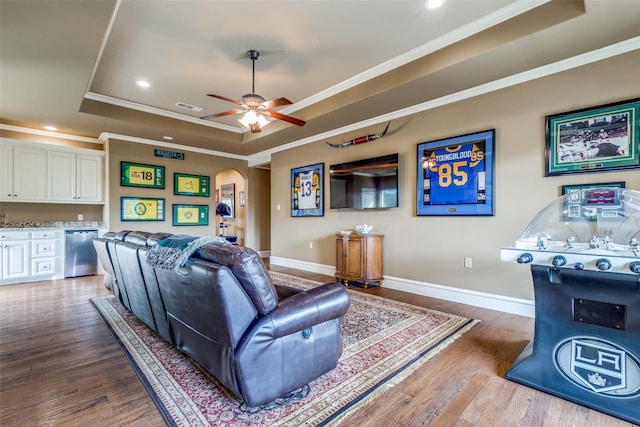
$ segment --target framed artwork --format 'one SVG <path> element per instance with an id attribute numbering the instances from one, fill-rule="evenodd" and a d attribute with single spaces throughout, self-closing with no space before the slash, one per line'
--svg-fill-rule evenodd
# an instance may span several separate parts
<path id="1" fill-rule="evenodd" d="M 545 120 L 545 137 L 546 141 L 545 158 L 545 176 L 640 168 L 640 141 L 639 137 L 640 117 L 640 98 L 630 100 L 547 116 Z"/>
<path id="2" fill-rule="evenodd" d="M 174 173 L 174 195 L 181 195 L 200 196 L 209 197 L 210 193 L 210 177 L 208 176 L 193 175 L 180 173 Z"/>
<path id="3" fill-rule="evenodd" d="M 569 195 L 563 208 L 563 221 L 567 222 L 572 221 L 581 220 L 594 221 L 598 219 L 615 219 L 624 216 L 623 205 L 621 198 L 620 189 L 625 189 L 625 182 L 611 182 L 607 183 L 603 183 L 576 185 L 562 185 L 562 195 Z"/>
<path id="4" fill-rule="evenodd" d="M 231 183 L 232 184 L 227 184 L 221 185 L 220 192 L 220 203 L 225 203 L 230 207 L 231 213 L 227 218 L 235 218 L 234 202 L 235 200 L 235 184 Z"/>
<path id="5" fill-rule="evenodd" d="M 121 161 L 121 186 L 144 187 L 150 188 L 165 189 L 165 166 L 159 166 Z"/>
<path id="6" fill-rule="evenodd" d="M 149 198 L 127 197 L 121 197 L 121 221 L 165 221 L 165 198 Z"/>
<path id="7" fill-rule="evenodd" d="M 243 191 L 239 191 L 238 196 L 239 206 L 241 207 L 245 207 L 246 202 L 245 199 L 245 192 Z"/>
<path id="8" fill-rule="evenodd" d="M 172 204 L 173 212 L 173 226 L 200 226 L 209 224 L 209 205 L 178 204 Z"/>
<path id="9" fill-rule="evenodd" d="M 417 144 L 417 216 L 439 216 L 494 215 L 494 161 L 495 129 Z"/>
<path id="10" fill-rule="evenodd" d="M 313 217 L 324 216 L 324 190 L 323 186 L 324 180 L 324 163 L 317 164 L 291 169 L 291 217 Z"/>

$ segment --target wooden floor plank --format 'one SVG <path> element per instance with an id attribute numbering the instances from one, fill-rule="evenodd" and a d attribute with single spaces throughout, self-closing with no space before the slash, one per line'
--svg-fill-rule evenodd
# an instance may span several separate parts
<path id="1" fill-rule="evenodd" d="M 89 302 L 90 297 L 110 294 L 103 286 L 102 276 L 0 286 L 0 425 L 21 427 L 50 425 L 71 426 L 131 425 L 144 427 L 165 425 L 162 417 L 117 344 Z M 481 322 L 436 356 L 427 361 L 404 380 L 345 419 L 341 426 L 593 426 L 630 427 L 629 423 L 506 380 L 504 376 L 516 358 L 533 336 L 533 319 L 434 299 L 378 287 L 365 290 L 350 285 L 351 289 L 480 320 Z M 272 266 L 272 270 L 320 281 L 333 281 L 331 276 Z"/>

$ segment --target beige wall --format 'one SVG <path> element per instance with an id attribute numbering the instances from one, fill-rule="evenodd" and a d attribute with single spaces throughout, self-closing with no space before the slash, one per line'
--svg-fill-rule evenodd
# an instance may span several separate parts
<path id="1" fill-rule="evenodd" d="M 48 203 L 25 203 L 3 202 L 0 205 L 0 212 L 5 214 L 5 222 L 10 223 L 49 222 L 74 222 L 78 221 L 78 215 L 82 213 L 84 222 L 103 221 L 103 205 L 97 205 L 56 204 Z"/>
<path id="2" fill-rule="evenodd" d="M 210 176 L 213 188 L 219 188 L 221 184 L 237 180 L 244 188 L 247 206 L 240 222 L 244 230 L 250 223 L 250 232 L 243 231 L 243 237 L 246 245 L 258 251 L 265 251 L 269 249 L 268 233 L 260 233 L 255 231 L 269 227 L 269 215 L 264 215 L 265 209 L 260 208 L 262 204 L 258 195 L 251 192 L 243 181 L 246 177 L 248 181 L 264 179 L 261 171 L 248 168 L 246 161 L 219 157 L 185 151 L 185 160 L 167 159 L 154 156 L 154 146 L 112 139 L 108 143 L 108 210 L 107 219 L 110 230 L 122 230 L 126 229 L 156 232 L 162 231 L 176 234 L 215 235 L 219 233 L 215 211 L 215 194 L 212 190 L 210 197 L 181 196 L 173 194 L 173 173 L 186 173 Z M 165 189 L 153 189 L 134 187 L 124 187 L 120 185 L 120 161 L 126 161 L 165 166 L 166 178 Z M 120 197 L 153 197 L 164 198 L 166 206 L 165 221 L 160 222 L 120 221 Z M 172 204 L 209 204 L 209 226 L 172 226 Z M 236 205 L 237 201 L 238 184 L 236 190 Z"/>
<path id="3" fill-rule="evenodd" d="M 544 116 L 640 96 L 640 51 L 625 55 L 406 118 L 393 121 L 384 139 L 337 150 L 320 141 L 276 154 L 272 157 L 271 194 L 272 233 L 271 254 L 278 257 L 330 266 L 335 266 L 335 232 L 363 223 L 374 224 L 374 232 L 385 235 L 384 274 L 389 276 L 518 298 L 533 299 L 530 271 L 525 266 L 500 262 L 500 247 L 513 245 L 535 213 L 559 196 L 561 185 L 625 181 L 628 188 L 640 189 L 640 170 L 544 177 Z M 418 143 L 480 131 L 492 128 L 496 130 L 495 163 L 495 217 L 416 217 L 416 147 Z M 290 213 L 290 168 L 325 162 L 325 205 L 328 206 L 328 165 L 395 152 L 400 153 L 400 208 L 376 211 L 341 211 L 325 209 L 325 217 L 291 218 Z M 381 124 L 331 141 L 342 142 L 361 135 L 380 132 L 385 124 Z M 473 259 L 473 269 L 463 268 L 465 256 Z"/>

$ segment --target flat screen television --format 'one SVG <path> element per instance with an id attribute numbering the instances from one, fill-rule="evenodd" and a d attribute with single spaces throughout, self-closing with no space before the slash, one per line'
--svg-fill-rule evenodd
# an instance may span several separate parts
<path id="1" fill-rule="evenodd" d="M 330 166 L 330 209 L 381 209 L 398 207 L 398 153 L 333 165 Z"/>

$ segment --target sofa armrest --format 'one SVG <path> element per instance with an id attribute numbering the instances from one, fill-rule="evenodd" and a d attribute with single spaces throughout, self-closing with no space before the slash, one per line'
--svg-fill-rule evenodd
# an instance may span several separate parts
<path id="1" fill-rule="evenodd" d="M 291 296 L 281 301 L 277 308 L 264 317 L 264 321 L 272 323 L 274 337 L 281 337 L 308 328 L 326 321 L 342 317 L 348 310 L 350 303 L 349 293 L 341 283 L 332 282 Z"/>

